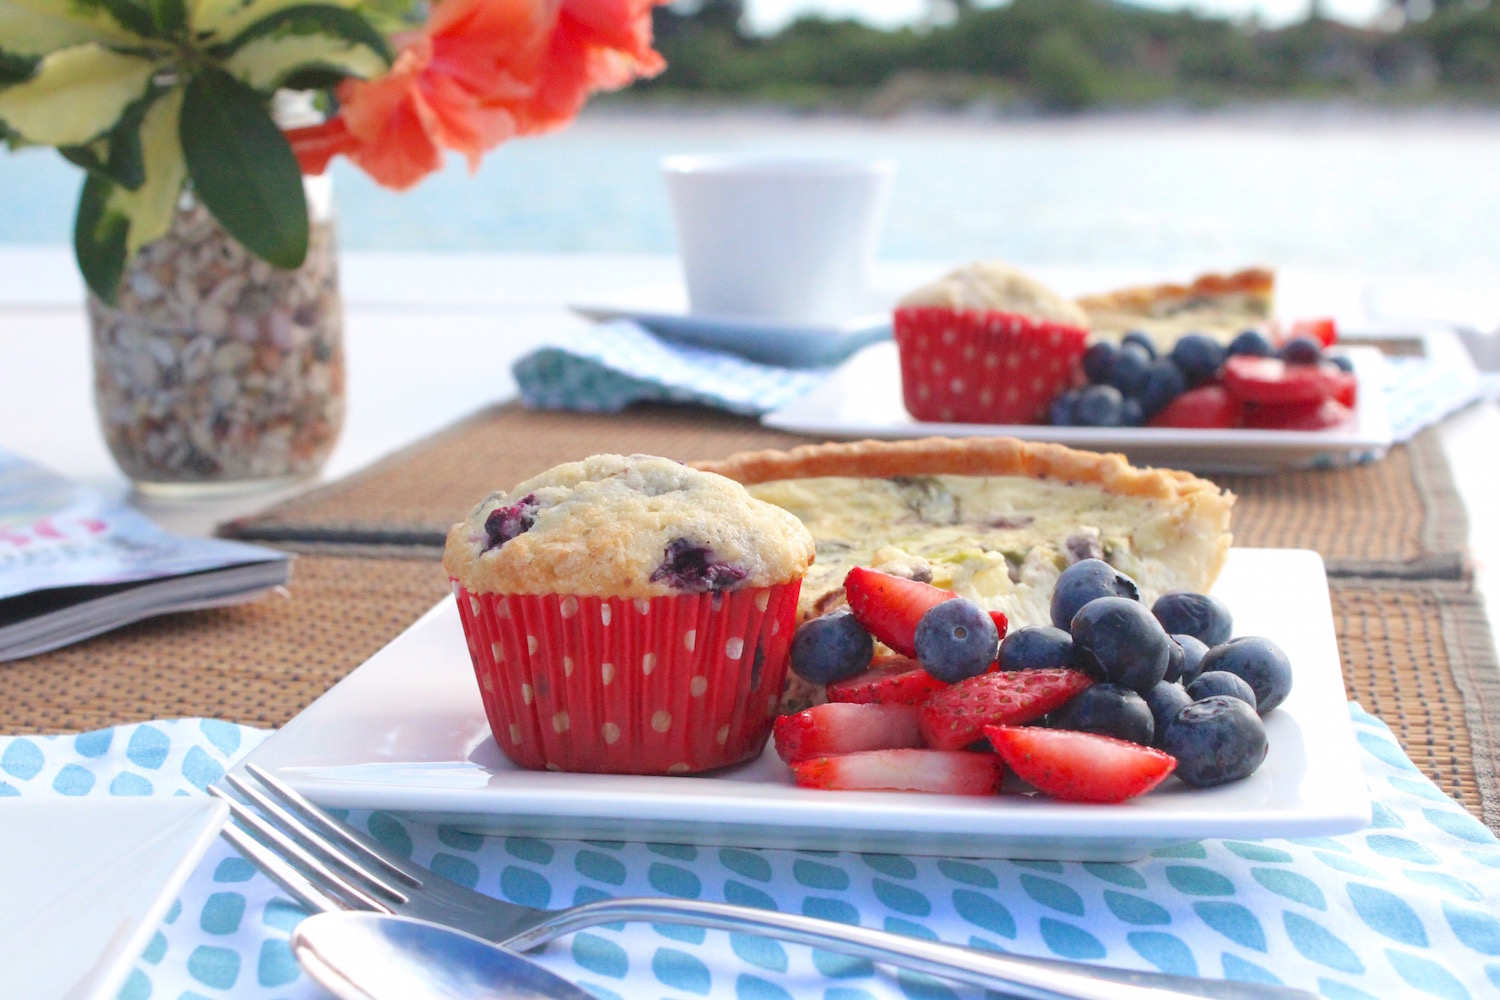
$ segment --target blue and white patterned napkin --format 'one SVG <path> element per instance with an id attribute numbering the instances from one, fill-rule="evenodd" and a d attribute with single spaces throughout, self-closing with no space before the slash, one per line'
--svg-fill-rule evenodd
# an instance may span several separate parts
<path id="1" fill-rule="evenodd" d="M 1436 424 L 1456 412 L 1491 395 L 1494 383 L 1477 374 L 1473 369 L 1422 357 L 1392 357 L 1386 359 L 1387 382 L 1385 388 L 1385 400 L 1394 442 L 1407 442 L 1423 429 Z"/>
<path id="2" fill-rule="evenodd" d="M 785 405 L 812 388 L 825 376 L 827 371 L 785 368 L 757 363 L 732 354 L 661 340 L 633 321 L 621 320 L 600 324 L 570 337 L 566 342 L 543 347 L 519 359 L 512 370 L 524 402 L 531 407 L 614 413 L 633 403 L 650 401 L 694 403 L 755 417 Z"/>
<path id="3" fill-rule="evenodd" d="M 1374 823 L 1361 833 L 1333 838 L 1202 842 L 1165 850 L 1135 864 L 969 860 L 827 852 L 701 848 L 663 844 L 485 837 L 372 812 L 347 817 L 393 848 L 457 882 L 521 903 L 552 908 L 614 895 L 661 894 L 771 907 L 957 943 L 1139 968 L 1294 985 L 1336 999 L 1430 996 L 1458 1000 L 1500 996 L 1500 841 L 1418 771 L 1381 721 L 1350 705 L 1374 806 Z M 616 925 L 579 933 L 538 953 L 543 963 L 604 999 L 635 997 L 852 1000 L 968 998 L 978 992 L 882 969 L 822 951 L 744 935 L 667 926 Z M 287 938 L 304 913 L 222 841 L 211 849 L 134 970 L 120 1000 L 318 1000 L 325 995 L 298 972 Z M 127 726 L 74 737 L 0 737 L 0 795 L 195 794 L 269 734 L 220 722 L 189 720 Z"/>

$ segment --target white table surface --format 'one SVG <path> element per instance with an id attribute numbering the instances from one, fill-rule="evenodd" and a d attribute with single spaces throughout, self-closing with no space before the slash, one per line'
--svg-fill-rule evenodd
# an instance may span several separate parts
<path id="1" fill-rule="evenodd" d="M 171 502 L 134 496 L 106 450 L 93 410 L 87 322 L 82 307 L 82 289 L 68 248 L 0 245 L 0 448 L 34 459 L 60 474 L 129 500 L 171 531 L 207 535 L 217 523 L 268 506 L 314 484 L 340 478 L 480 408 L 514 397 L 511 362 L 539 343 L 583 327 L 584 321 L 565 310 L 566 301 L 594 301 L 635 288 L 678 281 L 681 273 L 672 257 L 645 255 L 553 255 L 344 253 L 341 260 L 344 295 L 348 402 L 344 431 L 319 479 L 300 487 L 207 501 Z M 1500 440 L 1500 409 L 1481 403 L 1444 422 L 1441 436 L 1469 517 L 1470 546 L 1491 623 L 1500 621 L 1500 585 L 1490 580 L 1500 563 L 1500 473 L 1495 443 Z M 1400 326 L 1404 317 L 1467 319 L 1444 306 L 1466 300 L 1445 283 L 1405 285 L 1399 314 L 1382 308 L 1388 286 L 1349 273 L 1284 271 L 1278 275 L 1278 305 L 1284 315 L 1333 315 L 1348 329 Z M 1154 277 L 1131 269 L 1034 268 L 1032 273 L 1065 293 L 1097 290 Z M 943 263 L 882 263 L 876 277 L 881 289 L 908 288 L 942 271 Z"/>

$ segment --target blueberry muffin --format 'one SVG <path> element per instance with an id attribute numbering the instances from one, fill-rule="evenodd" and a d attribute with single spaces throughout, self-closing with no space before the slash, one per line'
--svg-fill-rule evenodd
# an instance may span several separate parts
<path id="1" fill-rule="evenodd" d="M 443 561 L 453 585 L 490 725 L 498 744 L 516 763 L 532 768 L 643 774 L 689 773 L 720 767 L 757 755 L 764 746 L 781 692 L 802 577 L 813 558 L 813 539 L 795 515 L 753 498 L 735 481 L 658 457 L 602 455 L 555 467 L 506 491 L 492 494 L 450 530 Z"/>

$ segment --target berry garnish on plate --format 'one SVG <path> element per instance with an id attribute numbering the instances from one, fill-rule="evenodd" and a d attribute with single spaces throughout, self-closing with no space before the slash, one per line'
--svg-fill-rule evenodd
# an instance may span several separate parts
<path id="1" fill-rule="evenodd" d="M 999 644 L 999 631 L 989 613 L 973 602 L 962 598 L 954 598 L 930 608 L 921 618 L 915 631 L 913 642 L 916 655 L 923 668 L 938 679 L 950 684 L 984 673 L 995 661 Z"/>
<path id="2" fill-rule="evenodd" d="M 811 683 L 825 685 L 848 679 L 865 671 L 870 665 L 874 652 L 874 640 L 845 606 L 805 622 L 797 628 L 790 650 L 790 667 L 796 674 Z"/>
<path id="3" fill-rule="evenodd" d="M 1275 349 L 1269 340 L 1257 330 L 1250 329 L 1240 333 L 1229 344 L 1226 352 L 1228 356 L 1244 355 L 1258 357 L 1270 357 L 1275 355 Z"/>
<path id="4" fill-rule="evenodd" d="M 1253 404 L 1246 405 L 1243 420 L 1245 427 L 1264 430 L 1317 431 L 1341 425 L 1350 420 L 1353 414 L 1350 407 L 1333 398 L 1310 403 L 1295 403 L 1275 405 Z"/>
<path id="5" fill-rule="evenodd" d="M 1071 636 L 1066 630 L 1050 626 L 1029 626 L 1006 635 L 1000 646 L 998 657 L 999 670 L 1006 671 L 1069 668 L 1073 665 L 1073 645 Z"/>
<path id="6" fill-rule="evenodd" d="M 1137 600 L 1119 597 L 1101 597 L 1084 605 L 1073 618 L 1071 630 L 1077 666 L 1100 679 L 1123 685 L 1139 692 L 1148 691 L 1164 678 L 1170 657 L 1170 640 L 1157 619 Z"/>
<path id="7" fill-rule="evenodd" d="M 1138 600 L 1139 589 L 1135 581 L 1100 558 L 1084 558 L 1064 569 L 1055 583 L 1050 605 L 1050 613 L 1053 625 L 1061 629 L 1069 630 L 1074 616 L 1085 604 L 1100 597 L 1115 596 Z"/>
<path id="8" fill-rule="evenodd" d="M 825 703 L 791 715 L 780 715 L 774 722 L 773 737 L 777 754 L 789 764 L 817 757 L 871 750 L 906 748 L 917 748 L 923 746 L 918 726 L 918 710 L 915 706 L 876 704 Z"/>
<path id="9" fill-rule="evenodd" d="M 1209 384 L 1190 390 L 1175 398 L 1150 419 L 1149 425 L 1153 427 L 1227 429 L 1240 425 L 1244 405 L 1221 384 Z"/>
<path id="10" fill-rule="evenodd" d="M 1287 340 L 1276 353 L 1286 363 L 1294 365 L 1315 365 L 1323 358 L 1323 345 L 1317 340 L 1307 335 L 1299 335 Z"/>
<path id="11" fill-rule="evenodd" d="M 1114 683 L 1103 682 L 1091 685 L 1049 716 L 1048 723 L 1052 728 L 1089 732 L 1150 746 L 1154 735 L 1154 719 L 1147 701 L 1134 690 Z"/>
<path id="12" fill-rule="evenodd" d="M 1187 334 L 1177 340 L 1169 357 L 1182 373 L 1190 385 L 1196 387 L 1214 379 L 1225 359 L 1225 348 L 1216 341 L 1201 334 Z"/>
<path id="13" fill-rule="evenodd" d="M 1168 634 L 1184 634 L 1196 637 L 1206 646 L 1212 647 L 1228 641 L 1233 631 L 1233 617 L 1227 606 L 1219 599 L 1213 596 L 1186 591 L 1169 591 L 1158 598 L 1152 606 L 1152 612 Z"/>
<path id="14" fill-rule="evenodd" d="M 1246 777 L 1259 767 L 1269 750 L 1264 726 L 1255 709 L 1240 699 L 1226 696 L 1215 696 L 1188 705 L 1174 716 L 1159 741 L 1162 750 L 1177 759 L 1177 775 L 1185 782 L 1196 787 L 1215 786 Z"/>
<path id="15" fill-rule="evenodd" d="M 820 789 L 912 791 L 955 795 L 993 795 L 998 791 L 1004 768 L 1001 759 L 993 754 L 921 749 L 893 749 L 868 751 L 811 759 L 791 765 L 795 782 L 801 786 Z"/>
<path id="16" fill-rule="evenodd" d="M 1145 352 L 1150 359 L 1157 359 L 1157 353 L 1156 346 L 1149 336 L 1138 329 L 1125 333 L 1120 345 L 1135 345 Z"/>
<path id="17" fill-rule="evenodd" d="M 1030 727 L 990 726 L 984 731 L 995 750 L 1015 774 L 1046 795 L 1067 801 L 1098 803 L 1118 803 L 1153 789 L 1170 775 L 1179 763 L 1167 753 L 1126 741 L 1091 733 Z"/>
<path id="18" fill-rule="evenodd" d="M 844 583 L 847 603 L 854 616 L 873 637 L 891 649 L 905 656 L 915 656 L 914 638 L 918 622 L 930 608 L 958 596 L 951 592 L 928 584 L 856 566 L 846 576 Z"/>
<path id="19" fill-rule="evenodd" d="M 1201 669 L 1201 662 L 1209 647 L 1195 636 L 1175 632 L 1171 637 L 1184 653 L 1179 676 L 1163 678 L 1185 684 L 1198 675 Z"/>
<path id="20" fill-rule="evenodd" d="M 917 706 L 925 702 L 930 695 L 947 686 L 921 667 L 915 659 L 895 654 L 876 657 L 870 669 L 847 679 L 828 685 L 826 695 L 830 702 L 896 704 Z"/>
<path id="21" fill-rule="evenodd" d="M 1185 686 L 1185 691 L 1194 702 L 1202 701 L 1215 696 L 1236 697 L 1255 708 L 1256 702 L 1255 693 L 1248 683 L 1237 675 L 1223 670 L 1205 670 Z"/>
<path id="22" fill-rule="evenodd" d="M 1107 384 L 1116 389 L 1124 396 L 1138 397 L 1145 384 L 1148 370 L 1154 358 L 1137 344 L 1129 344 L 1121 347 L 1115 357 Z"/>
<path id="23" fill-rule="evenodd" d="M 1151 689 L 1144 698 L 1153 718 L 1153 745 L 1159 747 L 1166 727 L 1180 710 L 1194 701 L 1181 684 L 1167 681 L 1163 681 Z"/>
<path id="24" fill-rule="evenodd" d="M 923 736 L 929 746 L 941 749 L 958 749 L 983 738 L 983 726 L 995 724 L 1009 725 L 1030 722 L 1062 706 L 1093 682 L 1087 675 L 1073 669 L 1046 669 L 1011 672 L 994 672 L 970 678 L 933 694 L 921 708 L 919 722 Z"/>
<path id="25" fill-rule="evenodd" d="M 1254 704 L 1259 714 L 1265 714 L 1280 705 L 1289 694 L 1292 686 L 1292 673 L 1290 660 L 1282 649 L 1270 639 L 1258 636 L 1233 639 L 1221 645 L 1211 648 L 1202 661 L 1202 671 L 1227 671 L 1244 679 L 1255 693 Z"/>

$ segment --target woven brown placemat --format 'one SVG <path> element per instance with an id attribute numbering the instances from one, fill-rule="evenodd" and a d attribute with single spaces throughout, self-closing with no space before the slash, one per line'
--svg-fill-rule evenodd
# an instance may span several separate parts
<path id="1" fill-rule="evenodd" d="M 440 547 L 448 528 L 491 490 L 506 488 L 557 463 L 601 452 L 645 452 L 685 460 L 720 458 L 739 450 L 790 447 L 810 439 L 763 428 L 753 420 L 704 409 L 662 405 L 638 407 L 611 415 L 532 411 L 512 405 L 487 410 L 352 477 L 306 493 L 258 515 L 224 526 L 225 535 L 254 541 L 358 545 L 393 544 Z M 1439 577 L 1458 578 L 1463 574 L 1464 516 L 1435 435 L 1426 434 L 1379 462 L 1333 470 L 1311 470 L 1271 476 L 1219 476 L 1214 479 L 1239 494 L 1234 517 L 1236 544 L 1244 546 L 1312 548 L 1322 553 L 1332 575 Z"/>
<path id="2" fill-rule="evenodd" d="M 1500 674 L 1490 632 L 1479 599 L 1465 582 L 1333 579 L 1330 589 L 1348 696 L 1390 726 L 1411 759 L 1421 771 L 1495 831 L 1500 832 L 1500 779 L 1495 766 L 1500 759 Z"/>
<path id="3" fill-rule="evenodd" d="M 261 727 L 280 726 L 407 627 L 450 591 L 446 577 L 436 560 L 358 558 L 302 554 L 296 559 L 289 588 L 246 605 L 160 616 L 57 651 L 0 665 L 0 731 L 7 734 L 84 731 L 129 722 L 182 717 L 210 717 Z"/>

